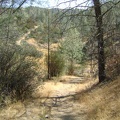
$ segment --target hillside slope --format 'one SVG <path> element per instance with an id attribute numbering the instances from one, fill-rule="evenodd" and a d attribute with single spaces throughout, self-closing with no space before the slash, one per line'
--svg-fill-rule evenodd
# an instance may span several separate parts
<path id="1" fill-rule="evenodd" d="M 86 106 L 84 107 L 89 109 L 85 110 L 86 116 L 86 120 L 120 120 L 120 77 L 118 77 L 117 80 L 111 82 L 106 84 L 99 85 L 90 91 L 89 91 L 86 93 L 84 93 L 79 96 L 76 96 L 79 98 L 78 103 L 81 103 L 79 104 Z"/>

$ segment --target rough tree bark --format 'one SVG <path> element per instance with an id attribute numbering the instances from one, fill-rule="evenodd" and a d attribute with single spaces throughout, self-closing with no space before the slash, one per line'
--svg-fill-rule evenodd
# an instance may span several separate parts
<path id="1" fill-rule="evenodd" d="M 101 5 L 99 0 L 93 0 L 95 13 L 96 19 L 96 23 L 97 31 L 96 38 L 98 42 L 98 70 L 99 82 L 101 82 L 105 80 L 105 62 L 104 51 L 104 47 L 103 32 L 103 25 L 102 16 L 101 9 Z"/>

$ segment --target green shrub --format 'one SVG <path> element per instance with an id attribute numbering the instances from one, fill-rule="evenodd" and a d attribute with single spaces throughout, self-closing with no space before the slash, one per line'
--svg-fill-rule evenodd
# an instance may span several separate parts
<path id="1" fill-rule="evenodd" d="M 22 46 L 22 49 L 21 54 L 24 55 L 37 58 L 41 57 L 43 55 L 42 52 L 41 52 L 37 50 L 36 49 L 33 45 L 31 45 L 25 41 L 22 41 L 21 48 Z"/>
<path id="2" fill-rule="evenodd" d="M 57 51 L 51 51 L 50 54 L 49 65 L 50 73 L 50 77 L 58 76 L 61 75 L 62 71 L 63 72 L 65 64 L 65 62 L 61 54 Z M 47 58 L 47 63 L 48 61 L 48 56 Z"/>
<path id="3" fill-rule="evenodd" d="M 37 74 L 34 69 L 35 67 L 35 63 L 32 62 L 34 61 L 29 61 L 26 57 L 25 55 L 21 55 L 21 53 L 22 49 L 18 46 L 16 45 L 8 44 L 6 45 L 1 45 L 0 48 L 0 94 L 2 101 L 6 96 L 10 96 L 12 101 L 12 99 L 20 100 L 23 100 L 27 98 L 30 94 L 32 89 L 31 81 L 36 75 Z"/>

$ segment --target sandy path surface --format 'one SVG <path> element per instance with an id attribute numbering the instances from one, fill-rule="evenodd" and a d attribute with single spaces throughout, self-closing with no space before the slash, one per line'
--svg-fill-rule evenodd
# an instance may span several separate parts
<path id="1" fill-rule="evenodd" d="M 87 108 L 86 107 L 75 102 L 75 98 L 76 99 L 74 95 L 86 90 L 90 88 L 97 83 L 98 83 L 98 79 L 92 80 L 90 78 L 86 78 L 86 79 L 82 77 L 69 76 L 65 76 L 59 80 L 63 82 L 46 82 L 41 89 L 41 87 L 38 87 L 34 95 L 32 96 L 37 97 L 41 97 L 45 98 L 43 100 L 44 105 L 48 107 L 50 112 L 51 113 L 46 114 L 50 120 L 85 120 L 86 118 L 85 112 Z"/>
<path id="2" fill-rule="evenodd" d="M 61 80 L 57 80 L 50 82 L 52 81 L 48 82 L 45 82 L 43 86 L 41 87 L 42 86 L 38 86 L 38 87 L 35 91 L 33 95 L 33 97 L 57 97 L 64 96 L 73 95 L 78 93 L 89 88 L 98 82 L 98 80 L 97 79 L 93 80 L 90 80 L 90 78 L 86 78 L 87 79 L 85 80 L 83 79 L 86 79 L 81 77 L 69 76 L 63 76 L 63 77 L 59 79 Z"/>
<path id="3" fill-rule="evenodd" d="M 34 91 L 33 98 L 30 99 L 24 102 L 25 103 L 18 102 L 8 106 L 0 111 L 0 120 L 87 120 L 85 119 L 86 117 L 85 112 L 87 108 L 83 105 L 78 104 L 80 103 L 75 102 L 75 98 L 74 94 L 79 93 L 82 91 L 86 90 L 91 87 L 99 81 L 97 80 L 91 80 L 89 79 L 85 80 L 84 78 L 72 76 L 66 76 L 62 78 L 60 78 L 60 81 L 62 82 L 46 82 L 42 87 L 40 86 Z"/>

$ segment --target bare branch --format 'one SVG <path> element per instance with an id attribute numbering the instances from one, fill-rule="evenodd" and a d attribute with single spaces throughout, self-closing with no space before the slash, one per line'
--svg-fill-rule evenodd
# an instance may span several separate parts
<path id="1" fill-rule="evenodd" d="M 102 14 L 102 17 L 108 12 L 115 6 L 120 3 L 120 1 L 119 1 L 116 3 L 111 2 L 113 3 L 113 7 L 112 5 L 107 11 Z"/>

